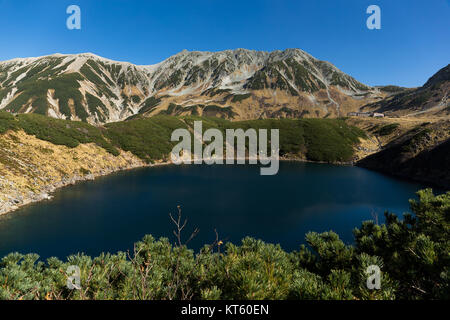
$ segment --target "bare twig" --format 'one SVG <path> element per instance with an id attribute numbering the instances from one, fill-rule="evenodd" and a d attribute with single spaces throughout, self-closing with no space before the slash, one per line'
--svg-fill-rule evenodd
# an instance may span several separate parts
<path id="1" fill-rule="evenodd" d="M 177 240 L 176 246 L 179 247 L 186 245 L 198 234 L 200 230 L 197 228 L 193 231 L 188 239 L 184 244 L 182 241 L 181 234 L 186 225 L 189 219 L 185 219 L 183 223 L 181 223 L 182 217 L 181 211 L 181 207 L 177 205 L 178 212 L 177 219 L 174 218 L 170 212 L 169 216 L 172 221 L 176 227 L 176 230 L 173 230 L 173 234 L 174 234 Z"/>
<path id="2" fill-rule="evenodd" d="M 379 221 L 378 214 L 375 210 L 371 209 L 371 214 L 372 218 L 377 226 L 378 224 L 379 226 Z"/>

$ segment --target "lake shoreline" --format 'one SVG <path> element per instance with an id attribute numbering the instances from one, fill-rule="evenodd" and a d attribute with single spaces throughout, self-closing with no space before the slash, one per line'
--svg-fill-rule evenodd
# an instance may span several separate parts
<path id="1" fill-rule="evenodd" d="M 168 216 L 169 212 L 176 213 L 176 206 L 181 205 L 183 216 L 189 220 L 185 236 L 195 227 L 202 231 L 191 243 L 191 248 L 197 250 L 215 238 L 213 230 L 217 228 L 219 236 L 235 244 L 247 235 L 272 243 L 279 243 L 286 250 L 294 250 L 300 243 L 304 243 L 304 235 L 311 231 L 320 233 L 333 230 L 342 235 L 344 243 L 352 243 L 351 230 L 372 217 L 371 212 L 375 210 L 380 216 L 387 210 L 400 214 L 408 211 L 408 199 L 413 198 L 420 186 L 384 176 L 372 171 L 357 167 L 296 161 L 281 161 L 278 175 L 260 176 L 260 165 L 169 165 L 163 164 L 159 167 L 144 167 L 129 171 L 123 170 L 96 180 L 77 184 L 71 187 L 58 189 L 51 200 L 24 207 L 0 219 L 1 253 L 20 252 L 35 252 L 46 258 L 53 256 L 62 257 L 78 252 L 93 255 L 114 250 L 131 250 L 131 245 L 149 233 L 157 238 L 170 236 L 173 226 Z"/>
<path id="2" fill-rule="evenodd" d="M 58 190 L 68 186 L 74 185 L 81 182 L 88 181 L 93 181 L 100 177 L 107 176 L 116 173 L 123 172 L 135 169 L 156 167 L 158 166 L 177 165 L 170 161 L 160 161 L 153 163 L 136 165 L 135 163 L 125 167 L 120 167 L 104 170 L 98 173 L 92 173 L 84 175 L 75 175 L 69 178 L 52 183 L 41 188 L 38 193 L 36 193 L 31 196 L 25 196 L 15 202 L 14 200 L 5 203 L 0 209 L 0 216 L 9 214 L 25 206 L 39 202 L 53 199 L 53 193 Z M 354 166 L 354 162 L 339 162 L 331 163 L 323 161 L 313 161 L 296 157 L 280 157 L 279 161 L 288 162 L 319 163 L 343 166 Z M 244 159 L 248 161 L 248 158 Z"/>
<path id="3" fill-rule="evenodd" d="M 86 181 L 93 181 L 100 177 L 107 176 L 116 173 L 123 172 L 135 169 L 156 167 L 158 166 L 177 165 L 170 161 L 160 161 L 155 163 L 145 164 L 135 164 L 125 167 L 120 167 L 102 171 L 96 174 L 76 175 L 70 178 L 59 181 L 43 187 L 38 194 L 28 198 L 24 197 L 21 202 L 8 205 L 4 208 L 0 208 L 0 216 L 9 214 L 27 205 L 47 200 L 51 200 L 53 197 L 53 193 L 62 188 Z M 334 162 L 332 163 L 324 161 L 315 161 L 304 159 L 297 157 L 288 157 L 284 156 L 279 159 L 280 161 L 287 162 L 315 163 L 320 164 L 328 164 L 340 166 L 353 166 L 358 167 L 354 161 L 344 162 Z M 423 183 L 432 184 L 439 188 L 439 186 L 429 181 L 423 181 L 412 178 L 403 177 L 393 174 L 391 174 L 377 170 L 372 170 L 368 168 L 360 167 L 368 170 L 373 171 L 402 180 Z"/>
<path id="4" fill-rule="evenodd" d="M 157 162 L 157 163 L 142 165 L 137 165 L 133 164 L 129 166 L 104 170 L 98 173 L 92 173 L 84 175 L 75 175 L 69 178 L 52 183 L 41 188 L 38 193 L 28 197 L 26 196 L 22 197 L 19 202 L 14 202 L 14 200 L 6 203 L 3 208 L 0 208 L 0 217 L 11 213 L 25 206 L 39 202 L 53 199 L 53 193 L 60 189 L 86 181 L 93 181 L 101 177 L 108 176 L 112 174 L 142 168 L 159 166 L 172 164 L 169 162 Z"/>

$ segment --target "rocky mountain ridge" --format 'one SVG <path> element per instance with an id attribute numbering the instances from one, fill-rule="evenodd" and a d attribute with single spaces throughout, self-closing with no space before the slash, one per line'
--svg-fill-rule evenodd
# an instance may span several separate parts
<path id="1" fill-rule="evenodd" d="M 155 65 L 140 66 L 125 62 L 117 62 L 88 53 L 71 55 L 59 54 L 34 58 L 21 58 L 0 62 L 0 108 L 14 113 L 37 113 L 68 120 L 80 120 L 95 124 L 119 121 L 138 115 L 151 116 L 157 114 L 184 115 L 189 114 L 220 117 L 230 119 L 245 119 L 295 117 L 338 117 L 363 105 L 380 99 L 385 96 L 381 90 L 363 84 L 338 69 L 329 62 L 321 61 L 299 49 L 269 52 L 238 49 L 215 52 L 183 51 Z"/>
<path id="2" fill-rule="evenodd" d="M 436 73 L 422 86 L 418 88 L 404 88 L 393 86 L 380 87 L 380 91 L 387 91 L 388 95 L 385 99 L 363 106 L 361 110 L 383 113 L 390 116 L 399 117 L 423 117 L 450 118 L 450 64 L 441 69 Z"/>

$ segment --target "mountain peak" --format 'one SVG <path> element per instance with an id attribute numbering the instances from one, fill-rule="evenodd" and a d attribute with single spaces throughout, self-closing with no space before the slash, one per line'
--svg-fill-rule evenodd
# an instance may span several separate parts
<path id="1" fill-rule="evenodd" d="M 441 69 L 431 77 L 430 78 L 424 85 L 424 87 L 428 87 L 445 81 L 450 81 L 450 64 L 449 64 L 445 67 L 444 67 Z"/>
<path id="2" fill-rule="evenodd" d="M 137 114 L 153 115 L 160 114 L 196 114 L 237 119 L 249 119 L 271 117 L 308 117 L 338 116 L 357 107 L 373 98 L 374 89 L 360 83 L 331 64 L 316 59 L 301 49 L 293 48 L 268 52 L 237 48 L 214 52 L 184 50 L 155 65 L 138 66 L 130 63 L 111 60 L 92 53 L 64 54 L 58 53 L 43 57 L 12 60 L 7 63 L 0 62 L 0 108 L 14 112 L 35 112 L 59 118 L 86 121 L 92 123 L 102 123 L 122 120 Z"/>

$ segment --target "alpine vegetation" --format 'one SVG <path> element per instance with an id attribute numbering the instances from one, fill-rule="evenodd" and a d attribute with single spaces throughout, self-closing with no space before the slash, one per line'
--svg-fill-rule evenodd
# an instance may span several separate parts
<path id="1" fill-rule="evenodd" d="M 271 164 L 269 167 L 263 167 L 260 171 L 261 175 L 274 175 L 278 172 L 279 166 L 279 129 L 271 129 L 270 148 L 270 156 L 268 152 L 267 129 L 259 129 L 258 133 L 254 128 L 250 128 L 245 131 L 240 128 L 236 129 L 226 129 L 226 137 L 225 141 L 226 149 L 226 164 L 234 164 L 236 159 L 237 164 L 245 164 L 248 157 L 249 164 L 257 164 L 259 159 L 260 164 L 265 165 Z M 171 141 L 178 141 L 182 139 L 172 150 L 171 155 L 172 162 L 177 165 L 183 163 L 188 164 L 192 163 L 199 164 L 224 164 L 224 140 L 222 132 L 216 128 L 209 128 L 203 133 L 203 126 L 202 121 L 194 121 L 194 128 L 193 143 L 194 151 L 193 160 L 191 149 L 192 145 L 191 136 L 189 130 L 182 128 L 174 130 L 171 136 Z M 203 141 L 211 142 L 203 151 Z M 246 143 L 248 137 L 248 146 Z M 235 147 L 235 141 L 237 142 Z"/>
<path id="2" fill-rule="evenodd" d="M 381 93 L 378 89 L 366 86 L 329 63 L 315 58 L 300 49 L 268 52 L 237 49 L 218 52 L 181 52 L 157 64 L 140 66 L 125 62 L 114 61 L 88 53 L 76 54 L 58 54 L 34 58 L 21 58 L 0 62 L 0 109 L 16 113 L 35 113 L 68 120 L 79 120 L 93 124 L 101 124 L 120 121 L 136 115 L 195 115 L 240 120 L 287 117 L 291 118 L 306 117 L 338 117 L 352 111 L 357 111 L 358 107 L 370 102 L 375 102 Z"/>
<path id="3" fill-rule="evenodd" d="M 281 246 L 246 237 L 238 244 L 224 241 L 216 234 L 216 240 L 196 252 L 187 246 L 180 234 L 185 225 L 179 216 L 173 216 L 175 241 L 171 242 L 166 238 L 156 239 L 148 234 L 128 252 L 103 253 L 95 258 L 82 253 L 72 255 L 62 261 L 55 257 L 42 262 L 37 254 L 12 253 L 0 259 L 0 299 L 95 300 L 150 300 L 154 299 L 207 300 L 280 300 L 284 299 L 317 300 L 399 300 L 449 299 L 449 230 L 450 192 L 435 196 L 430 188 L 417 192 L 418 200 L 410 200 L 411 213 L 404 214 L 403 219 L 392 213 L 385 212 L 385 224 L 379 224 L 375 221 L 366 221 L 358 228 L 354 229 L 354 245 L 345 244 L 335 232 L 310 232 L 305 235 L 306 245 L 301 245 L 297 251 L 287 252 Z M 371 287 L 372 274 L 380 276 Z M 380 269 L 379 273 L 369 273 L 370 269 Z M 75 280 L 73 285 L 67 286 L 67 280 Z"/>

